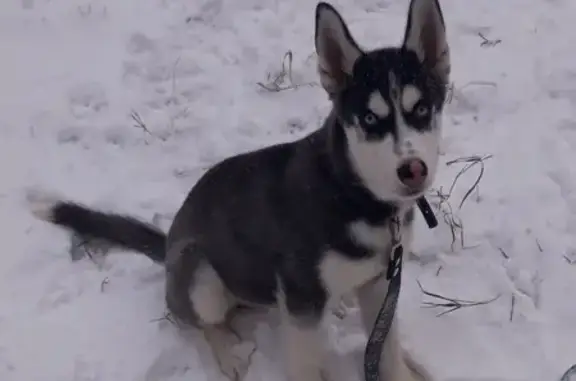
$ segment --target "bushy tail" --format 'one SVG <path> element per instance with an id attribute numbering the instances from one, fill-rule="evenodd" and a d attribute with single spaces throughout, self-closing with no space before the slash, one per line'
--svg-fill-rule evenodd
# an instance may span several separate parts
<path id="1" fill-rule="evenodd" d="M 28 193 L 28 199 L 33 214 L 41 219 L 69 229 L 81 237 L 89 240 L 94 239 L 100 240 L 113 247 L 136 251 L 144 254 L 154 261 L 162 263 L 165 261 L 165 250 L 166 234 L 154 226 L 137 220 L 131 217 L 117 214 L 100 212 L 72 202 L 61 200 L 54 196 L 36 193 Z"/>

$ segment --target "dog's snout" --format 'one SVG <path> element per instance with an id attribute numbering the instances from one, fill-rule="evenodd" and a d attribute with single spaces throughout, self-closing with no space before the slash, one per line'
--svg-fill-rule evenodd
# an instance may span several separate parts
<path id="1" fill-rule="evenodd" d="M 417 188 L 421 187 L 424 183 L 426 179 L 428 173 L 428 169 L 426 165 L 423 160 L 415 158 L 411 158 L 403 161 L 398 167 L 397 172 L 398 177 L 401 182 L 408 187 L 413 188 Z"/>

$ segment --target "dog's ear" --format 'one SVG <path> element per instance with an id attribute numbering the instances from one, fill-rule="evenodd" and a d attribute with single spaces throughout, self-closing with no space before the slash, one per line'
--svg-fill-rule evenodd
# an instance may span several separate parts
<path id="1" fill-rule="evenodd" d="M 316 50 L 318 57 L 318 70 L 320 77 L 321 84 L 331 97 L 344 88 L 352 74 L 354 64 L 357 59 L 362 53 L 362 51 L 352 37 L 343 19 L 334 7 L 324 2 L 319 2 L 316 8 L 315 43 Z"/>
<path id="2" fill-rule="evenodd" d="M 438 0 L 411 0 L 403 45 L 405 49 L 415 52 L 418 56 L 421 62 L 429 67 L 438 77 L 445 86 L 449 83 L 450 65 L 450 58 L 446 35 L 444 19 Z"/>

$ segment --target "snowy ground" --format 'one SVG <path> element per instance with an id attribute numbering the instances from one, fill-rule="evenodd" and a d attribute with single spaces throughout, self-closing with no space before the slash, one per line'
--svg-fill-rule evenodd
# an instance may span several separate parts
<path id="1" fill-rule="evenodd" d="M 257 83 L 278 72 L 285 51 L 292 50 L 294 83 L 316 82 L 312 42 L 314 1 L 306 0 L 19 0 L 0 4 L 0 209 L 3 251 L 0 262 L 0 381 L 211 381 L 220 379 L 206 344 L 198 335 L 181 336 L 163 317 L 163 270 L 138 255 L 111 255 L 100 268 L 88 260 L 70 263 L 65 232 L 33 219 L 24 206 L 23 191 L 31 185 L 53 190 L 90 205 L 128 212 L 148 220 L 160 212 L 168 221 L 205 167 L 228 155 L 300 136 L 316 128 L 328 111 L 327 97 L 317 85 L 274 93 L 261 90 Z M 445 118 L 445 162 L 464 156 L 490 154 L 479 188 L 458 212 L 457 206 L 481 169 L 477 165 L 458 180 L 450 201 L 464 225 L 465 248 L 453 245 L 448 225 L 429 232 L 420 218 L 417 250 L 421 260 L 408 262 L 400 308 L 404 343 L 439 380 L 555 381 L 576 359 L 576 127 L 575 1 L 568 0 L 529 1 L 523 0 L 442 0 L 452 50 L 454 93 Z M 401 41 L 408 0 L 335 0 L 358 40 L 368 48 Z M 256 319 L 244 333 L 256 338 L 259 349 L 254 355 L 247 381 L 284 381 L 273 319 Z M 352 381 L 364 340 L 354 309 L 331 327 L 333 345 L 342 380 Z M 427 299 L 418 288 L 417 278 L 428 291 L 464 299 L 485 300 L 501 295 L 495 302 L 435 317 L 441 311 L 420 308 Z M 436 187 L 449 188 L 462 163 L 442 168 Z M 138 114 L 148 129 L 136 128 L 131 113 Z M 483 43 L 480 33 L 488 40 L 502 40 L 497 44 Z"/>

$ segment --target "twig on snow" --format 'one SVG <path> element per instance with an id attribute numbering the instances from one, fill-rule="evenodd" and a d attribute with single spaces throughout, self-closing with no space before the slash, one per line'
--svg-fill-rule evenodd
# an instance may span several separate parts
<path id="1" fill-rule="evenodd" d="M 482 86 L 497 87 L 497 83 L 496 82 L 488 81 L 472 81 L 468 82 L 459 88 L 460 91 L 470 86 Z"/>
<path id="2" fill-rule="evenodd" d="M 479 45 L 482 47 L 493 47 L 501 43 L 502 41 L 501 39 L 497 39 L 491 40 L 487 38 L 480 32 L 478 32 L 478 36 L 483 40 L 481 44 Z"/>
<path id="3" fill-rule="evenodd" d="M 100 291 L 103 292 L 105 291 L 105 286 L 110 282 L 108 277 L 105 277 L 101 283 L 100 287 Z"/>
<path id="4" fill-rule="evenodd" d="M 175 61 L 172 68 L 172 97 L 175 98 L 176 96 L 176 81 L 177 67 L 180 61 L 181 57 L 179 56 Z"/>
<path id="5" fill-rule="evenodd" d="M 154 134 L 149 130 L 139 114 L 138 112 L 132 111 L 130 115 L 135 124 L 134 125 L 135 128 L 139 128 L 143 130 L 146 133 L 151 136 L 159 139 L 166 142 L 166 138 Z"/>
<path id="6" fill-rule="evenodd" d="M 498 248 L 499 251 L 505 259 L 510 259 L 509 255 L 501 248 Z"/>
<path id="7" fill-rule="evenodd" d="M 447 85 L 447 91 L 446 95 L 445 104 L 450 104 L 456 96 L 457 91 L 461 91 L 466 88 L 470 86 L 482 86 L 497 87 L 497 83 L 490 81 L 470 81 L 459 87 L 457 87 L 453 81 Z"/>
<path id="8" fill-rule="evenodd" d="M 75 245 L 76 246 L 70 249 L 72 250 L 76 250 L 80 249 L 84 251 L 85 255 L 94 263 L 97 264 L 97 261 L 95 260 L 95 256 L 92 250 L 89 246 L 89 240 L 87 239 L 83 239 Z"/>
<path id="9" fill-rule="evenodd" d="M 103 257 L 107 254 L 110 249 L 106 242 L 95 239 L 88 237 L 83 237 L 76 235 L 74 235 L 71 240 L 70 254 L 72 259 L 72 261 L 76 261 L 86 256 L 98 267 L 100 267 L 100 265 L 96 258 L 99 257 Z"/>
<path id="10" fill-rule="evenodd" d="M 291 50 L 288 50 L 283 56 L 281 69 L 279 73 L 273 77 L 269 72 L 267 79 L 267 83 L 257 82 L 260 87 L 268 91 L 273 92 L 278 92 L 288 90 L 296 89 L 302 86 L 316 86 L 318 83 L 312 82 L 297 84 L 293 83 L 292 72 L 293 54 Z M 288 82 L 288 85 L 285 83 Z"/>
<path id="11" fill-rule="evenodd" d="M 475 156 L 464 157 L 449 161 L 445 164 L 448 166 L 461 163 L 466 163 L 466 164 L 455 177 L 449 191 L 450 196 L 459 178 L 471 168 L 478 164 L 481 166 L 479 175 L 476 180 L 473 184 L 468 190 L 462 199 L 459 205 L 458 209 L 461 209 L 466 200 L 475 189 L 478 192 L 480 182 L 484 174 L 485 167 L 483 162 L 493 157 L 493 155 L 486 155 L 482 156 L 474 155 Z"/>
<path id="12" fill-rule="evenodd" d="M 472 301 L 453 298 L 448 297 L 425 290 L 419 281 L 417 281 L 419 287 L 422 293 L 423 293 L 427 296 L 435 298 L 440 300 L 444 302 L 423 302 L 424 306 L 428 308 L 436 308 L 441 307 L 447 309 L 437 315 L 438 317 L 466 307 L 472 307 L 476 306 L 485 305 L 493 302 L 498 299 L 501 295 L 499 294 L 495 297 L 491 299 L 482 301 Z"/>
<path id="13" fill-rule="evenodd" d="M 511 306 L 510 310 L 509 321 L 512 322 L 513 320 L 514 313 L 515 307 L 516 298 L 514 294 L 513 293 L 511 300 Z"/>
<path id="14" fill-rule="evenodd" d="M 437 270 L 435 274 L 437 277 L 438 277 L 443 268 L 443 267 L 444 266 L 440 265 Z"/>
<path id="15" fill-rule="evenodd" d="M 454 246 L 457 240 L 459 240 L 462 247 L 464 247 L 464 226 L 461 219 L 457 216 L 455 214 L 452 207 L 450 201 L 449 203 L 450 194 L 443 193 L 442 188 L 438 189 L 433 189 L 434 195 L 439 201 L 432 201 L 432 203 L 437 209 L 440 213 L 445 223 L 449 226 L 452 237 L 451 248 L 454 251 Z"/>
<path id="16" fill-rule="evenodd" d="M 432 189 L 432 197 L 437 198 L 431 202 L 435 206 L 442 216 L 445 223 L 449 226 L 452 236 L 451 250 L 454 250 L 454 245 L 458 239 L 461 244 L 462 248 L 471 248 L 466 246 L 464 242 L 464 226 L 463 222 L 455 213 L 449 200 L 460 177 L 475 165 L 480 164 L 481 168 L 479 176 L 474 183 L 468 190 L 460 202 L 459 209 L 461 209 L 467 199 L 475 189 L 479 194 L 479 185 L 484 173 L 484 161 L 492 157 L 492 155 L 486 155 L 482 156 L 474 156 L 458 158 L 447 162 L 447 166 L 453 165 L 457 163 L 467 163 L 459 172 L 454 179 L 447 193 L 441 187 L 438 189 Z"/>
<path id="17" fill-rule="evenodd" d="M 543 249 L 538 239 L 536 237 L 535 242 L 536 240 L 536 244 L 538 248 L 541 253 L 543 252 Z"/>
<path id="18" fill-rule="evenodd" d="M 177 325 L 176 321 L 175 321 L 170 312 L 166 312 L 162 317 L 154 319 L 153 319 L 149 322 L 159 322 L 166 321 L 174 325 Z"/>

